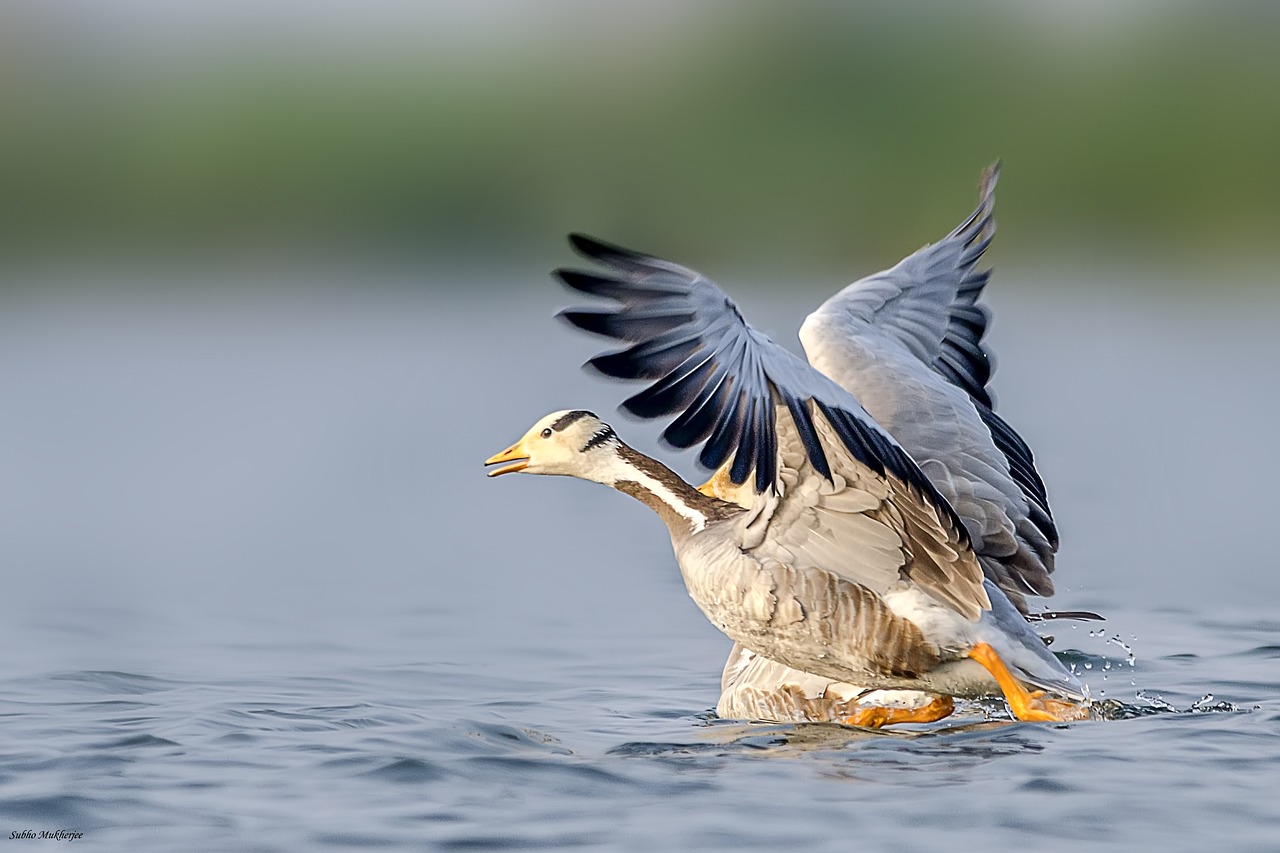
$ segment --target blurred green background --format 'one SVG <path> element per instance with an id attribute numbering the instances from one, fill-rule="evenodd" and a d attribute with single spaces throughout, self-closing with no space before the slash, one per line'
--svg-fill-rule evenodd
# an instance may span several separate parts
<path id="1" fill-rule="evenodd" d="M 1005 160 L 999 252 L 1087 265 L 1100 253 L 1163 264 L 1261 261 L 1274 254 L 1280 203 L 1280 4 L 1139 2 L 799 3 L 355 2 L 194 3 L 153 0 L 12 0 L 0 7 L 0 249 L 10 265 L 178 258 L 220 263 L 248 259 L 406 258 L 467 265 L 547 263 L 564 256 L 563 232 L 579 229 L 691 262 L 786 270 L 807 262 L 810 272 L 843 281 L 938 237 L 970 208 L 980 167 L 998 156 Z"/>

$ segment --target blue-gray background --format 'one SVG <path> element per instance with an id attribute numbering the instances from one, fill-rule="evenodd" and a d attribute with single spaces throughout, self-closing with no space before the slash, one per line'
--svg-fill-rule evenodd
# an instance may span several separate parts
<path id="1" fill-rule="evenodd" d="M 1277 186 L 1276 15 L 1256 5 L 988 3 L 959 18 L 945 6 L 672 4 L 197 3 L 10 2 L 0 14 L 3 285 L 0 291 L 0 549 L 5 574 L 0 666 L 0 831 L 78 829 L 96 849 L 304 849 L 322 846 L 565 847 L 932 847 L 945 843 L 1184 847 L 1206 837 L 1244 850 L 1275 848 L 1279 645 L 1273 548 L 1279 297 L 1274 276 Z M 790 345 L 803 314 L 840 286 L 943 234 L 971 209 L 978 169 L 996 155 L 1006 159 L 991 289 L 999 407 L 1033 445 L 1064 535 L 1055 605 L 1105 611 L 1107 625 L 1051 628 L 1096 693 L 1163 714 L 1065 727 L 987 725 L 978 711 L 925 733 L 867 736 L 835 728 L 750 727 L 708 721 L 727 644 L 685 597 L 659 521 L 623 496 L 559 478 L 484 480 L 478 464 L 550 410 L 573 406 L 610 414 L 624 390 L 576 369 L 596 348 L 549 319 L 570 300 L 544 273 L 571 260 L 562 233 L 577 228 L 673 256 L 718 278 L 756 324 Z M 624 435 L 697 477 L 690 460 L 656 447 L 652 426 L 613 419 Z"/>

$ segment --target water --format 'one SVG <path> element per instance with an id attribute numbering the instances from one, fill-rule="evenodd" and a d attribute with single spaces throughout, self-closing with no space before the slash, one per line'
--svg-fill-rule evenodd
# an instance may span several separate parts
<path id="1" fill-rule="evenodd" d="M 562 295 L 534 275 L 527 284 L 447 299 L 422 286 L 285 287 L 147 292 L 105 286 L 59 293 L 8 292 L 0 319 L 0 550 L 6 570 L 0 689 L 0 832 L 73 830 L 93 849 L 666 849 L 921 849 L 1008 847 L 1273 850 L 1280 846 L 1280 622 L 1271 535 L 1277 465 L 1275 299 L 1191 295 L 1182 303 L 1055 282 L 992 292 L 1001 408 L 1036 448 L 1065 537 L 1054 606 L 1106 612 L 1105 626 L 1053 624 L 1054 646 L 1110 704 L 1113 719 L 1068 725 L 1008 724 L 994 702 L 935 725 L 877 734 L 831 726 L 746 725 L 712 718 L 727 644 L 684 595 L 659 520 L 624 496 L 563 478 L 483 478 L 479 463 L 548 411 L 572 406 L 611 413 L 621 390 L 576 370 L 596 345 L 548 321 Z M 747 314 L 789 341 L 802 309 L 759 295 L 742 300 Z M 624 436 L 653 451 L 653 427 L 613 419 Z"/>

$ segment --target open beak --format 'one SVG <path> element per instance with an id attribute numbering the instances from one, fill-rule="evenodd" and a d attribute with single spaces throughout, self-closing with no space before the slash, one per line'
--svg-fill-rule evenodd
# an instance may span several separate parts
<path id="1" fill-rule="evenodd" d="M 520 442 L 484 461 L 486 466 L 507 462 L 512 464 L 489 470 L 486 476 L 493 477 L 522 470 L 527 467 L 529 460 L 529 455 L 523 448 Z"/>

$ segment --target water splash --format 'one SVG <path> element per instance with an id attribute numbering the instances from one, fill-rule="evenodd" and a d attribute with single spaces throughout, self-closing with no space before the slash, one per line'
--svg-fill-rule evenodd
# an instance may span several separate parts
<path id="1" fill-rule="evenodd" d="M 1238 705 L 1225 701 L 1214 701 L 1215 697 L 1212 693 L 1207 693 L 1189 707 L 1189 713 L 1211 713 L 1238 712 L 1242 710 Z"/>
<path id="2" fill-rule="evenodd" d="M 1137 699 L 1146 702 L 1149 707 L 1161 712 L 1177 713 L 1178 709 L 1158 694 L 1150 692 L 1146 690 L 1139 690 L 1135 695 Z"/>
<path id="3" fill-rule="evenodd" d="M 1135 698 L 1144 704 L 1130 704 L 1114 699 L 1108 699 L 1097 702 L 1094 706 L 1095 718 L 1110 720 L 1123 720 L 1163 714 L 1182 714 L 1244 713 L 1250 710 L 1226 701 L 1216 701 L 1213 694 L 1206 694 L 1184 709 L 1176 706 L 1157 693 L 1145 689 L 1135 692 Z M 1256 706 L 1251 710 L 1257 710 Z"/>
<path id="4" fill-rule="evenodd" d="M 1136 666 L 1136 656 L 1131 645 L 1122 641 L 1120 635 L 1117 633 L 1107 639 L 1107 643 L 1118 647 L 1124 651 L 1126 655 L 1125 662 L 1131 669 Z M 1131 641 L 1137 641 L 1136 635 L 1131 635 Z"/>

